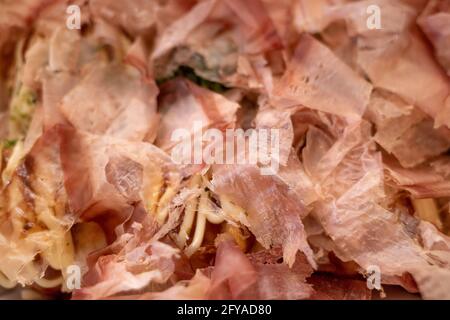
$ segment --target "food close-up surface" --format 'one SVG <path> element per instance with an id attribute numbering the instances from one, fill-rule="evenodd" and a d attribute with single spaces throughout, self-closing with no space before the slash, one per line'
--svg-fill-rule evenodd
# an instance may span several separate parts
<path id="1" fill-rule="evenodd" d="M 132 300 L 189 299 L 314 300 L 422 299 L 450 299 L 450 0 L 0 0 L 0 299 L 127 299 Z"/>

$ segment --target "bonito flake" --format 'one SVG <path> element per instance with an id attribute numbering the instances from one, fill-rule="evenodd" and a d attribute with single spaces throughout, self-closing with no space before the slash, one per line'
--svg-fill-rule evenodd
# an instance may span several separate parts
<path id="1" fill-rule="evenodd" d="M 405 297 L 450 300 L 450 2 L 446 0 L 295 0 L 126 0 L 0 0 L 0 289 L 23 288 L 22 297 L 89 299 L 305 299 L 362 300 L 380 296 L 390 298 L 389 287 L 399 288 Z"/>

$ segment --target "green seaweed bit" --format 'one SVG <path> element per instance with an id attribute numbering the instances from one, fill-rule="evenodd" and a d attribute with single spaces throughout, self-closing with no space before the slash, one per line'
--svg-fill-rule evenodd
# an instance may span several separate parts
<path id="1" fill-rule="evenodd" d="M 198 76 L 192 68 L 187 66 L 180 66 L 174 73 L 172 76 L 165 78 L 155 80 L 158 85 L 161 85 L 170 80 L 177 77 L 181 77 L 186 78 L 200 86 L 207 89 L 219 93 L 223 93 L 230 89 L 229 88 L 220 83 L 208 80 Z"/>
<path id="2" fill-rule="evenodd" d="M 17 135 L 21 136 L 25 135 L 27 131 L 30 124 L 37 100 L 37 96 L 35 92 L 22 86 L 18 89 L 11 106 L 10 115 L 10 120 L 13 132 Z"/>
<path id="3" fill-rule="evenodd" d="M 6 139 L 8 140 L 4 140 L 2 144 L 3 144 L 3 148 L 6 149 L 10 149 L 14 148 L 15 144 L 16 145 L 18 141 L 17 139 Z"/>

